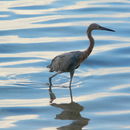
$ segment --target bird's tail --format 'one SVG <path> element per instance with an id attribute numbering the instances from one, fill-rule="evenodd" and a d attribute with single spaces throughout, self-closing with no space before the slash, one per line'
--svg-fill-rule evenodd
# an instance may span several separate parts
<path id="1" fill-rule="evenodd" d="M 51 65 L 48 65 L 45 67 L 50 68 L 51 68 Z"/>
<path id="2" fill-rule="evenodd" d="M 51 65 L 45 66 L 50 69 L 48 70 L 51 72 L 53 72 L 51 69 Z"/>
<path id="3" fill-rule="evenodd" d="M 50 68 L 50 65 L 45 66 L 48 68 Z"/>

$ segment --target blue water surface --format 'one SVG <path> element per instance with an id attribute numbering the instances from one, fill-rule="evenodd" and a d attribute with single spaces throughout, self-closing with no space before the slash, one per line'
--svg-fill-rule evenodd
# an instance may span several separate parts
<path id="1" fill-rule="evenodd" d="M 0 129 L 18 130 L 83 130 L 121 130 L 130 129 L 130 125 L 129 121 L 130 117 L 130 79 L 129 81 L 130 73 L 130 28 L 130 1 L 126 0 L 115 1 L 109 0 L 104 1 L 102 0 L 53 0 L 21 0 L 0 0 L 1 7 L 0 10 L 0 88 Z M 76 71 L 72 82 L 73 102 L 71 102 L 68 84 L 69 86 L 69 74 L 66 73 L 59 75 L 53 79 L 53 91 L 57 97 L 51 104 L 48 88 L 48 78 L 54 73 L 50 73 L 46 67 L 50 63 L 52 58 L 61 53 L 77 50 L 84 50 L 90 45 L 86 33 L 87 27 L 92 23 L 97 23 L 108 28 L 115 30 L 117 32 L 98 31 L 94 31 L 93 34 L 95 41 L 95 46 L 91 54 L 88 59 L 84 61 L 80 67 Z"/>

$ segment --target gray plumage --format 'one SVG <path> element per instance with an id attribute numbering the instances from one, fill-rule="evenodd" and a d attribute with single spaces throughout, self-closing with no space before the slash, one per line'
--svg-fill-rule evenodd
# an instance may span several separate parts
<path id="1" fill-rule="evenodd" d="M 74 70 L 78 68 L 80 64 L 79 61 L 80 57 L 82 56 L 82 52 L 78 51 L 74 51 L 74 52 L 65 53 L 57 56 L 53 59 L 51 63 L 48 67 L 49 69 L 50 67 L 50 72 L 55 72 L 53 71 L 58 72 L 69 72 Z"/>

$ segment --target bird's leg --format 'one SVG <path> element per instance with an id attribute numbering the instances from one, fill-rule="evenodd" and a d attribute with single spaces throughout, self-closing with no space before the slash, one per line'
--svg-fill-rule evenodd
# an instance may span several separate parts
<path id="1" fill-rule="evenodd" d="M 70 72 L 70 80 L 69 87 L 71 99 L 71 102 L 73 102 L 73 98 L 72 94 L 71 85 L 74 73 L 74 71 Z"/>
<path id="2" fill-rule="evenodd" d="M 52 101 L 56 99 L 56 97 L 54 93 L 52 91 L 52 81 L 51 81 L 53 77 L 54 77 L 59 74 L 61 73 L 59 72 L 55 73 L 57 74 L 52 75 L 49 79 L 49 91 L 50 99 L 50 103 L 54 102 Z"/>
<path id="3" fill-rule="evenodd" d="M 49 78 L 49 88 L 51 92 L 52 81 L 52 78 L 61 73 L 59 72 L 58 72 L 50 77 Z"/>

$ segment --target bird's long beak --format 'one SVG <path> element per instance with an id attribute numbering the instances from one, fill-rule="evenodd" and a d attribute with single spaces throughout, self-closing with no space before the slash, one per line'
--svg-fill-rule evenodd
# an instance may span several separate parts
<path id="1" fill-rule="evenodd" d="M 105 27 L 100 26 L 100 29 L 103 30 L 115 32 L 116 31 Z"/>

